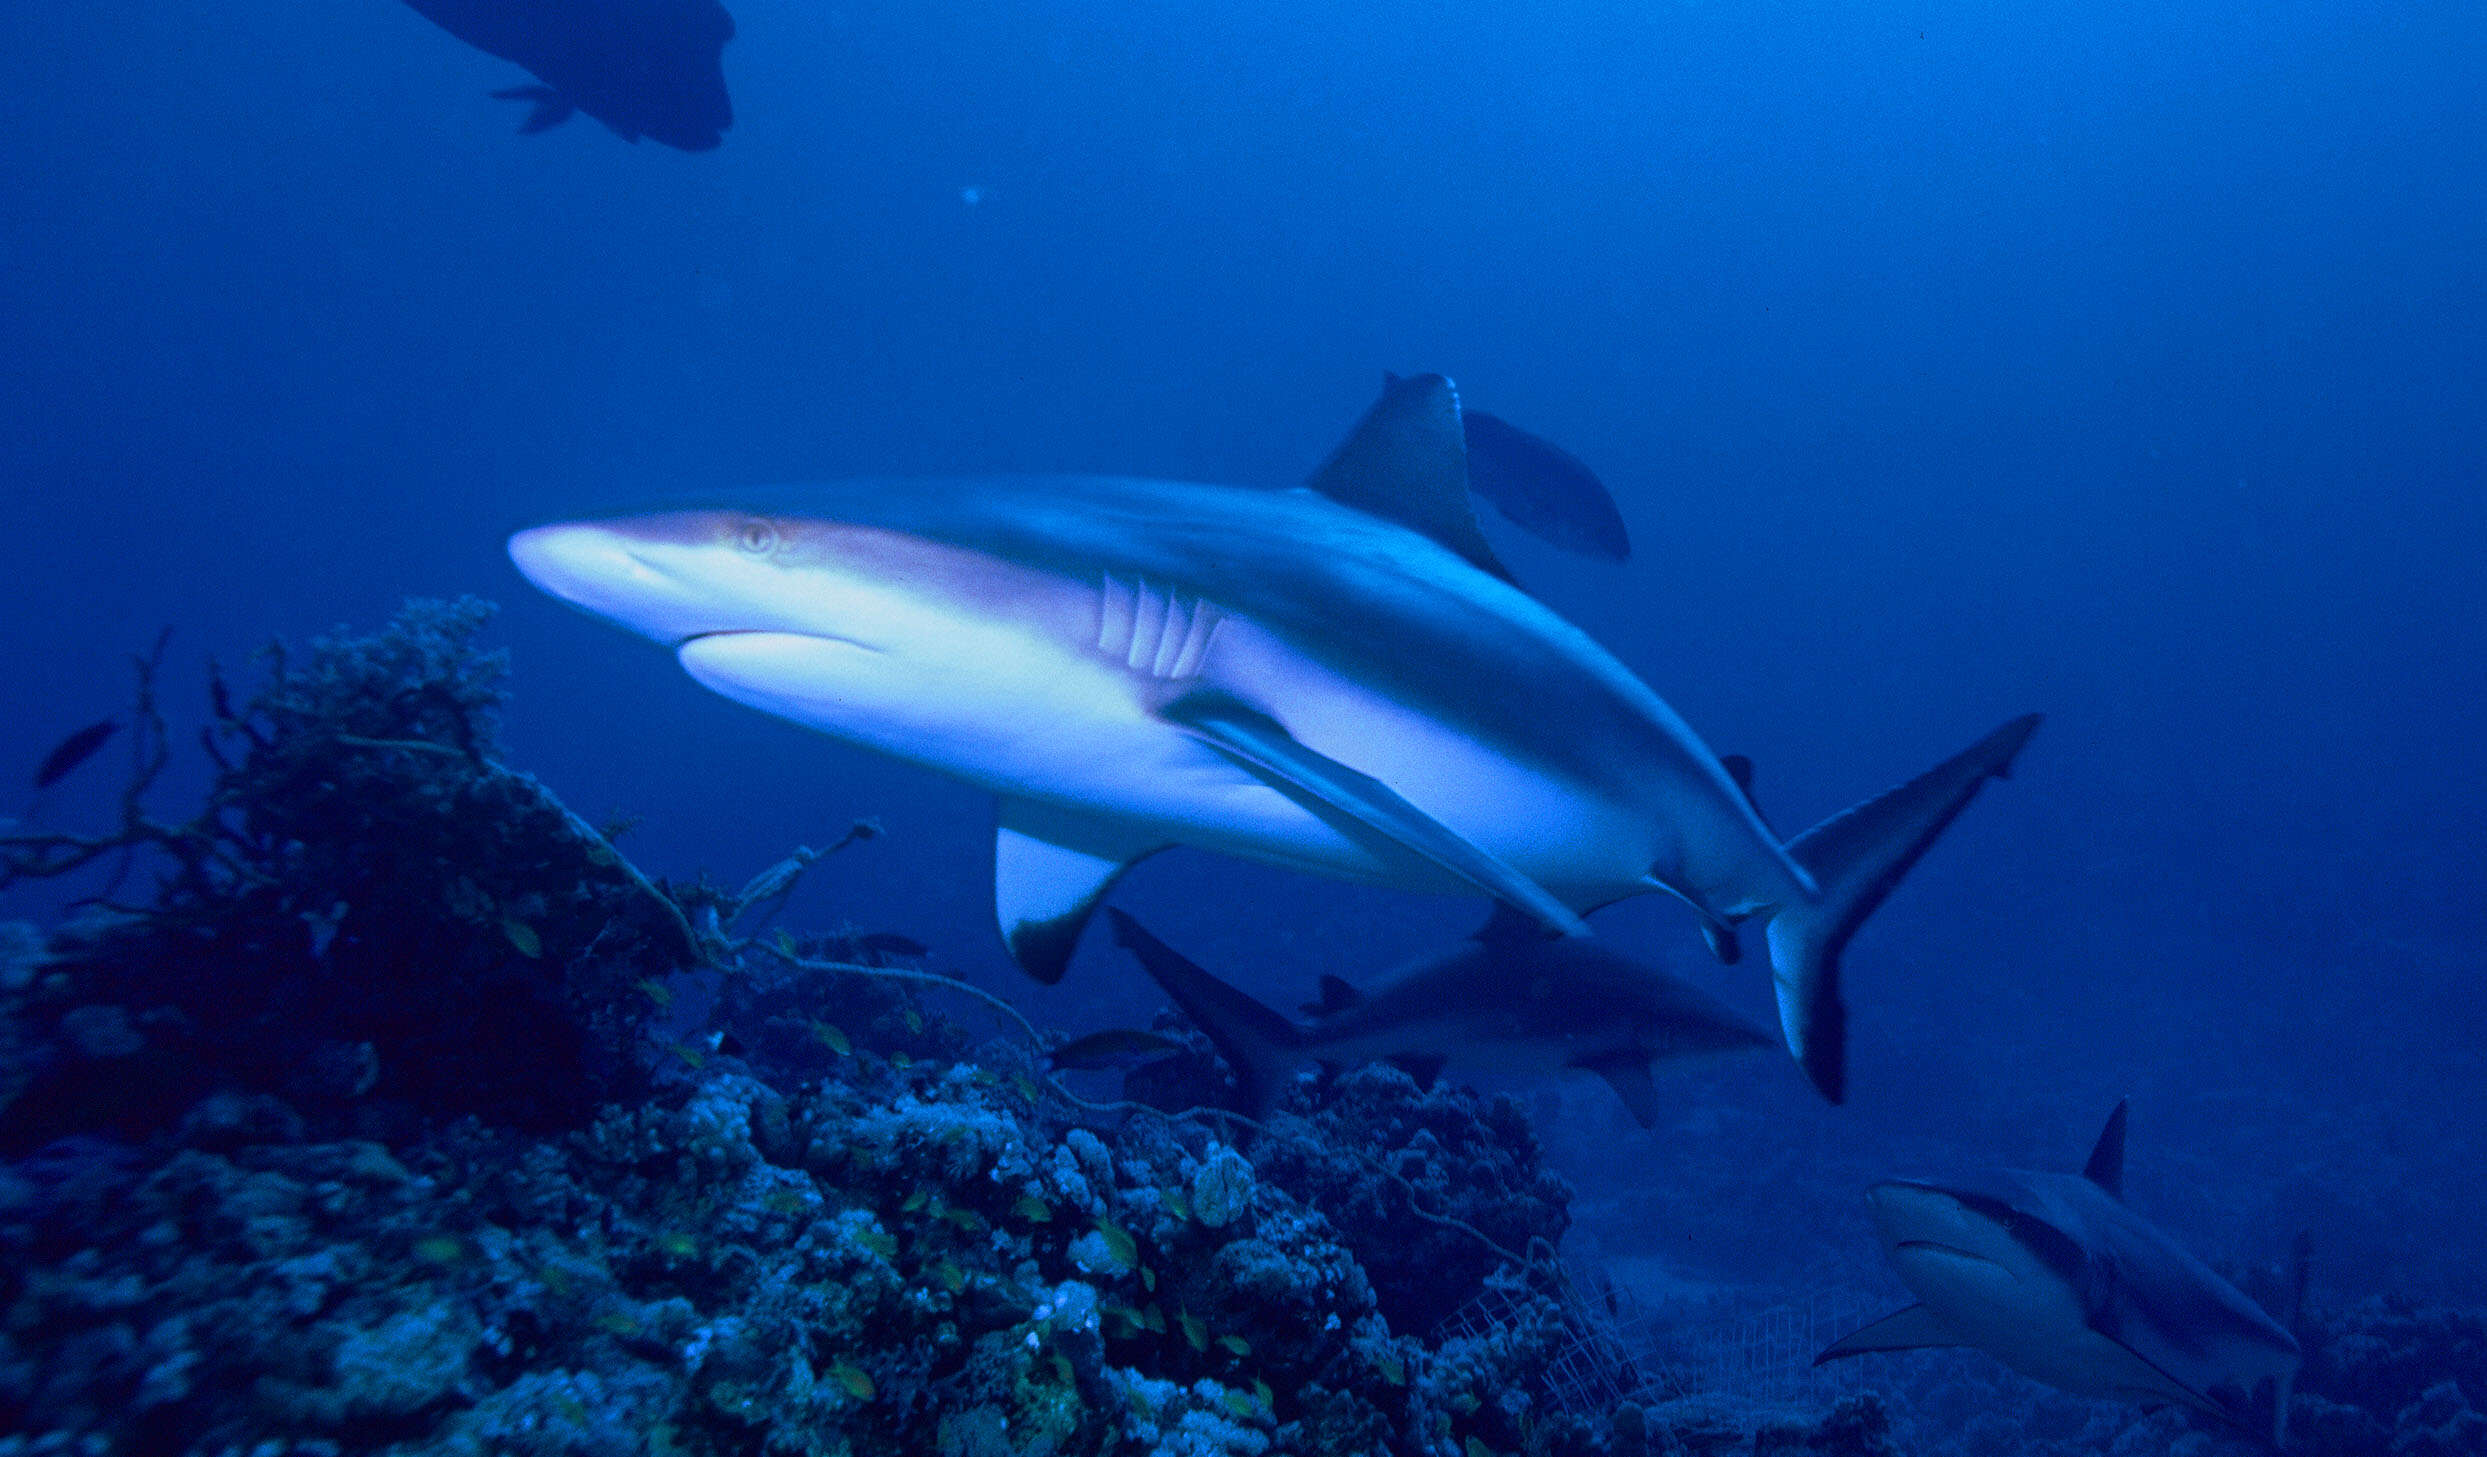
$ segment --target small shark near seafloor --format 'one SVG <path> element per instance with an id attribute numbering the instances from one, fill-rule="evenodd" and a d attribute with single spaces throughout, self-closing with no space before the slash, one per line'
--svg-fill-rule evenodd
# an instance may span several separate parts
<path id="1" fill-rule="evenodd" d="M 2235 1287 L 2126 1206 L 2121 1196 L 2127 1109 L 2121 1101 L 2111 1115 L 2081 1175 L 1997 1169 L 1954 1182 L 1891 1181 L 1874 1186 L 1866 1197 L 1894 1267 L 1920 1301 L 1856 1331 L 1821 1352 L 1815 1363 L 1872 1352 L 1961 1345 L 1982 1349 L 2019 1372 L 2073 1394 L 2188 1407 L 2281 1444 L 2291 1385 L 2302 1358 L 2296 1339 Z M 2268 1423 L 2257 1418 L 2258 1387 L 2271 1383 L 2273 1409 Z"/>
<path id="2" fill-rule="evenodd" d="M 1592 939 L 1548 938 L 1536 925 L 1503 909 L 1477 936 L 1446 953 L 1427 959 L 1368 995 L 1327 976 L 1314 1022 L 1296 1023 L 1195 965 L 1117 908 L 1106 909 L 1117 939 L 1213 1042 L 1236 1074 L 1250 1116 L 1262 1116 L 1295 1066 L 1314 1061 L 1337 1065 L 1389 1060 L 1427 1081 L 1447 1065 L 1547 1077 L 1569 1068 L 1594 1073 L 1609 1083 L 1641 1127 L 1653 1126 L 1661 1110 L 1651 1066 L 1657 1060 L 1768 1047 L 1772 1039 L 1704 991 Z"/>
<path id="3" fill-rule="evenodd" d="M 1582 913 L 1629 896 L 1664 890 L 1694 908 L 1723 959 L 1734 959 L 1738 922 L 1763 925 L 1786 1044 L 1828 1099 L 1843 1097 L 1845 1026 L 1838 957 L 1855 930 L 1989 778 L 2002 777 L 2039 720 L 2014 719 L 1942 765 L 1783 844 L 1752 805 L 1745 783 L 1657 695 L 1590 638 L 1512 584 L 1473 518 L 1458 396 L 1446 378 L 1397 380 L 1303 488 L 1267 489 L 1097 476 L 868 480 L 743 493 L 706 507 L 552 524 L 517 533 L 508 548 L 520 571 L 548 593 L 669 647 L 696 680 L 737 701 L 989 788 L 999 796 L 996 911 L 1011 955 L 1034 976 L 1058 980 L 1095 905 L 1131 863 L 1168 845 L 1188 844 L 1333 877 L 1496 898 L 1567 934 L 1586 934 Z"/>

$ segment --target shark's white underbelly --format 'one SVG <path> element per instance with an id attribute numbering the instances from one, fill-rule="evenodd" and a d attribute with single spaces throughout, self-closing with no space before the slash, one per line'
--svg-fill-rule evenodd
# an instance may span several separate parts
<path id="1" fill-rule="evenodd" d="M 1092 642 L 1037 613 L 1018 619 L 931 624 L 900 654 L 822 638 L 751 632 L 700 638 L 681 648 L 683 666 L 711 689 L 763 710 L 1017 798 L 1035 800 L 1118 829 L 1124 843 L 1180 843 L 1335 876 L 1430 891 L 1471 892 L 1468 883 L 1332 811 L 1310 807 L 1155 710 L 1204 686 L 1229 693 L 1281 723 L 1303 746 L 1382 782 L 1416 807 L 1567 901 L 1583 907 L 1645 888 L 1650 819 L 1603 793 L 1527 762 L 1313 662 L 1252 622 L 1226 617 L 1203 623 L 1198 606 L 1141 600 L 1140 629 Z"/>

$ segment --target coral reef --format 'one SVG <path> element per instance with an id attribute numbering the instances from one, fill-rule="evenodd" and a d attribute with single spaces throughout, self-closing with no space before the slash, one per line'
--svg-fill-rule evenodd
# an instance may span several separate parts
<path id="1" fill-rule="evenodd" d="M 120 833 L 70 845 L 59 835 L 9 843 L 6 875 L 49 872 L 52 862 L 148 849 L 166 868 L 152 903 L 128 910 L 102 904 L 52 937 L 41 975 L 0 991 L 18 1045 L 0 1089 L 0 1150 L 23 1151 L 70 1132 L 142 1138 L 173 1123 L 198 1097 L 226 1087 L 277 1093 L 314 1119 L 400 1117 L 469 1112 L 532 1128 L 568 1125 L 645 1087 L 649 1002 L 629 990 L 690 954 L 676 911 L 635 877 L 609 843 L 534 782 L 494 759 L 506 664 L 472 645 L 490 609 L 471 601 L 412 604 L 382 633 L 322 637 L 301 660 L 271 648 L 264 683 L 238 708 L 218 677 L 204 743 L 217 765 L 205 810 L 179 825 L 146 818 L 137 800 L 169 751 L 147 675 L 139 714 L 150 757 Z"/>
<path id="2" fill-rule="evenodd" d="M 122 867 L 93 907 L 49 934 L 0 926 L 0 1452 L 698 1454 L 935 1452 L 966 1457 L 1591 1454 L 2119 1451 L 2213 1442 L 2182 1419 L 2076 1404 L 1957 1362 L 1817 1415 L 1736 1421 L 1557 1396 L 1551 1370 L 1600 1356 L 1553 1258 L 1571 1202 L 1516 1105 L 1374 1066 L 1305 1081 L 1266 1128 L 1224 1116 L 1082 1102 L 1043 1074 L 1034 1037 L 976 1035 L 955 1011 L 964 989 L 893 932 L 767 930 L 793 881 L 831 851 L 801 850 L 739 887 L 652 881 L 541 786 L 497 759 L 503 664 L 477 649 L 481 605 L 416 603 L 382 633 L 325 637 L 300 658 L 275 652 L 245 704 L 213 690 L 208 804 L 188 821 L 159 821 L 144 805 L 172 743 L 142 662 L 136 777 L 111 833 L 0 835 L 0 882 Z M 2478 1451 L 2486 1327 L 2477 1315 L 2371 1305 L 2326 1323 L 2298 1405 L 2309 1451 Z M 1155 1085 L 1172 1109 L 1216 1082 L 1196 1043 Z M 112 903 L 134 861 L 161 875 L 144 904 Z"/>

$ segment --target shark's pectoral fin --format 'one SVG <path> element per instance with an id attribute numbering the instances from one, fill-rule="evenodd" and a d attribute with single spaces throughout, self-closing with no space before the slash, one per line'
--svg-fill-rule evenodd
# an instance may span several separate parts
<path id="1" fill-rule="evenodd" d="M 1459 401 L 1451 382 L 1438 374 L 1387 378 L 1383 394 L 1307 484 L 1316 492 L 1427 536 L 1493 576 L 1511 580 L 1486 541 L 1470 504 L 1468 463 Z"/>
<path id="2" fill-rule="evenodd" d="M 996 914 L 1007 948 L 1020 967 L 1046 985 L 1059 981 L 1094 906 L 1128 866 L 1161 846 L 1137 841 L 1118 827 L 1029 801 L 1003 799 L 999 807 L 995 863 Z"/>
<path id="3" fill-rule="evenodd" d="M 489 93 L 494 100 L 523 100 L 531 103 L 531 110 L 519 127 L 520 135 L 532 135 L 546 131 L 567 121 L 576 111 L 575 104 L 549 86 L 539 84 L 500 89 Z"/>
<path id="4" fill-rule="evenodd" d="M 1829 1361 L 1870 1352 L 1906 1350 L 1960 1345 L 1959 1338 L 1946 1330 L 1924 1304 L 1914 1304 L 1874 1321 L 1830 1345 L 1813 1359 L 1816 1367 Z"/>
<path id="5" fill-rule="evenodd" d="M 1567 935 L 1588 935 L 1587 925 L 1566 905 L 1541 886 L 1424 813 L 1380 781 L 1330 759 L 1300 743 L 1278 721 L 1225 693 L 1201 690 L 1160 708 L 1162 718 L 1190 732 L 1279 789 L 1323 805 L 1404 849 L 1424 857 L 1493 896 L 1528 912 L 1546 925 Z"/>
<path id="6" fill-rule="evenodd" d="M 1640 1127 L 1649 1128 L 1655 1126 L 1660 1110 L 1659 1098 L 1646 1053 L 1619 1052 L 1592 1059 L 1577 1061 L 1573 1065 L 1597 1074 L 1612 1088 Z"/>

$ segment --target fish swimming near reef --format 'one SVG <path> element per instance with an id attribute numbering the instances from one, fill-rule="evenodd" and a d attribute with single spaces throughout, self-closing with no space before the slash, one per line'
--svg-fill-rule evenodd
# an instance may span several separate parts
<path id="1" fill-rule="evenodd" d="M 1184 1050 L 1183 1044 L 1156 1033 L 1135 1029 L 1113 1028 L 1081 1036 L 1052 1049 L 1046 1056 L 1048 1068 L 1057 1071 L 1093 1071 L 1126 1070 L 1170 1057 Z"/>
<path id="2" fill-rule="evenodd" d="M 1107 908 L 1115 938 L 1215 1044 L 1237 1076 L 1249 1115 L 1262 1116 L 1295 1068 L 1314 1061 L 1340 1066 L 1387 1060 L 1428 1082 L 1446 1066 L 1540 1076 L 1581 1069 L 1606 1080 L 1641 1127 L 1653 1126 L 1661 1110 L 1651 1064 L 1659 1060 L 1768 1047 L 1773 1039 L 1706 992 L 1591 939 L 1549 938 L 1534 924 L 1502 908 L 1478 935 L 1447 953 L 1427 959 L 1368 995 L 1326 976 L 1319 1009 L 1309 1025 L 1289 1019 L 1192 963 L 1117 908 Z"/>
<path id="3" fill-rule="evenodd" d="M 46 789 L 59 782 L 85 763 L 118 732 L 119 724 L 114 720 L 107 719 L 84 726 L 65 737 L 42 760 L 33 777 L 33 787 L 38 790 Z"/>
<path id="4" fill-rule="evenodd" d="M 868 480 L 742 493 L 720 506 L 551 524 L 517 533 L 508 545 L 518 569 L 549 594 L 669 647 L 696 681 L 748 705 L 983 786 L 997 793 L 996 910 L 1011 955 L 1039 980 L 1057 981 L 1094 906 L 1132 862 L 1172 844 L 1192 845 L 1337 878 L 1500 899 L 1565 934 L 1586 934 L 1583 911 L 1659 889 L 1693 906 L 1724 957 L 1745 920 L 1764 924 L 1786 1043 L 1827 1098 L 1841 1098 L 1846 1067 L 1838 956 L 1855 929 L 1989 778 L 2003 775 L 2038 719 L 2016 719 L 1930 772 L 1782 844 L 1736 779 L 1669 706 L 1594 641 L 1510 582 L 1472 516 L 1458 396 L 1446 378 L 1419 375 L 1391 386 L 1305 487 L 1272 489 L 1097 476 Z"/>
<path id="5" fill-rule="evenodd" d="M 2025 1375 L 2073 1393 L 2158 1405 L 2177 1403 L 2281 1443 L 2291 1384 L 2302 1360 L 2298 1342 L 2249 1298 L 2121 1202 L 2127 1106 L 2120 1101 L 2080 1175 L 1998 1169 L 1954 1183 L 1887 1182 L 1870 1189 L 1867 1200 L 1896 1271 L 1921 1300 L 1836 1342 L 1818 1356 L 1815 1364 L 1868 1352 L 1946 1346 L 1978 1347 Z M 2264 1382 L 2273 1383 L 2271 1416 L 2262 1420 L 2255 1404 Z"/>
<path id="6" fill-rule="evenodd" d="M 722 49 L 735 33 L 734 21 L 718 0 L 406 0 L 413 9 L 467 44 L 528 69 L 542 84 L 494 91 L 494 97 L 533 103 L 520 132 L 533 135 L 583 112 L 633 143 L 643 136 L 689 152 L 718 148 L 734 117 L 722 69 Z"/>

